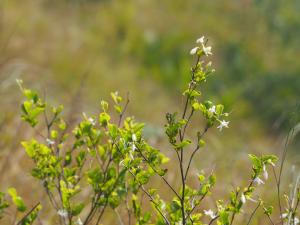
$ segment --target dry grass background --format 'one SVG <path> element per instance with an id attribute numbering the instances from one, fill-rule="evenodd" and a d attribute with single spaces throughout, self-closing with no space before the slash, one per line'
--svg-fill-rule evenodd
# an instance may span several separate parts
<path id="1" fill-rule="evenodd" d="M 126 3 L 114 1 L 97 1 L 84 4 L 59 1 L 11 0 L 1 0 L 0 5 L 0 135 L 0 190 L 4 191 L 11 186 L 15 186 L 28 205 L 32 205 L 41 198 L 44 206 L 42 215 L 44 219 L 42 224 L 52 224 L 53 213 L 49 213 L 47 201 L 39 183 L 30 176 L 31 163 L 20 146 L 20 141 L 37 135 L 37 131 L 33 131 L 20 120 L 20 104 L 22 97 L 16 85 L 15 79 L 23 79 L 26 86 L 37 90 L 53 104 L 63 103 L 66 109 L 65 116 L 75 125 L 84 110 L 87 114 L 97 113 L 101 99 L 107 99 L 110 91 L 119 90 L 124 96 L 129 90 L 131 102 L 128 113 L 134 115 L 138 120 L 147 122 L 146 134 L 153 145 L 161 149 L 164 153 L 173 158 L 163 134 L 164 114 L 168 111 L 178 111 L 182 104 L 181 92 L 171 92 L 150 76 L 141 75 L 140 62 L 130 55 L 132 51 L 138 51 L 137 33 L 145 31 L 145 38 L 154 38 L 153 34 L 144 27 L 156 27 L 156 32 L 164 34 L 165 23 L 173 24 L 176 19 L 176 14 L 172 13 L 173 7 L 182 7 L 181 1 L 174 1 L 174 4 L 162 3 L 158 9 L 152 1 L 130 1 Z M 207 137 L 207 147 L 196 157 L 192 174 L 196 175 L 197 171 L 203 169 L 207 171 L 215 170 L 218 177 L 218 184 L 214 191 L 214 198 L 227 196 L 233 186 L 246 184 L 250 176 L 250 164 L 247 158 L 247 153 L 274 153 L 279 155 L 283 148 L 284 136 L 270 134 L 259 121 L 249 115 L 243 116 L 249 105 L 240 101 L 235 107 L 231 116 L 230 129 L 223 133 L 213 130 Z M 193 13 L 194 0 L 192 5 L 186 7 L 179 16 L 183 19 L 179 27 L 190 26 L 190 30 L 197 32 L 198 24 L 190 24 L 191 18 L 187 13 Z M 298 153 L 291 151 L 285 173 L 285 183 L 289 183 L 291 164 L 299 165 Z M 274 180 L 269 182 L 262 193 L 270 202 L 274 202 Z M 177 170 L 170 164 L 168 179 L 176 184 Z M 117 224 L 109 212 L 105 220 L 106 224 Z M 185 65 L 188 72 L 190 60 L 186 54 L 186 61 L 182 63 L 181 68 Z M 201 124 L 201 120 L 194 120 L 194 126 L 189 135 Z M 259 217 L 253 224 L 265 224 L 263 217 Z M 215 199 L 209 199 L 204 207 L 212 206 Z M 154 179 L 152 184 L 160 187 L 161 183 Z M 201 23 L 201 31 L 207 29 L 205 23 Z M 183 42 L 184 47 L 188 53 L 189 45 Z M 210 28 L 211 36 L 218 31 Z M 218 74 L 210 82 L 218 79 L 222 75 Z M 218 52 L 214 60 L 219 64 Z M 206 16 L 207 21 L 212 20 L 211 16 Z M 164 197 L 169 198 L 168 193 L 163 193 Z M 43 132 L 43 127 L 39 127 L 39 132 Z M 213 6 L 206 4 L 207 9 Z M 185 79 L 178 74 L 180 80 Z M 190 40 L 186 36 L 183 40 Z M 4 224 L 11 224 L 7 220 Z M 158 76 L 152 71 L 154 77 Z"/>

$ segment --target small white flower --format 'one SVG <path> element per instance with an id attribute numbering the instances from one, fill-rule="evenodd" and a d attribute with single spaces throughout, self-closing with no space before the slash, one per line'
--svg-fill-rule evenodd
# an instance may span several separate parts
<path id="1" fill-rule="evenodd" d="M 205 38 L 205 36 L 203 36 L 199 38 L 196 40 L 196 43 L 200 44 L 204 44 Z"/>
<path id="2" fill-rule="evenodd" d="M 48 145 L 54 145 L 56 143 L 54 141 L 48 138 L 47 137 L 46 141 Z"/>
<path id="3" fill-rule="evenodd" d="M 246 198 L 244 194 L 245 193 L 242 193 L 241 197 L 241 201 L 244 205 L 246 202 Z"/>
<path id="4" fill-rule="evenodd" d="M 264 181 L 262 180 L 258 177 L 256 177 L 253 181 L 254 183 L 258 185 L 263 184 L 264 184 Z"/>
<path id="5" fill-rule="evenodd" d="M 78 218 L 75 223 L 77 225 L 83 225 L 83 223 L 80 218 Z"/>
<path id="6" fill-rule="evenodd" d="M 288 213 L 284 213 L 281 215 L 281 219 L 282 217 L 283 219 L 287 217 L 288 215 Z"/>
<path id="7" fill-rule="evenodd" d="M 137 138 L 135 134 L 132 134 L 132 141 L 136 142 L 137 140 Z"/>
<path id="8" fill-rule="evenodd" d="M 220 124 L 217 128 L 221 131 L 222 131 L 223 127 L 228 128 L 229 121 L 222 120 L 221 122 L 220 120 Z"/>
<path id="9" fill-rule="evenodd" d="M 199 48 L 200 47 L 194 47 L 194 48 L 190 50 L 190 54 L 193 55 L 194 55 L 198 52 Z"/>
<path id="10" fill-rule="evenodd" d="M 68 217 L 68 211 L 64 209 L 59 209 L 57 213 L 58 213 L 58 215 L 64 218 Z"/>
<path id="11" fill-rule="evenodd" d="M 294 222 L 295 225 L 299 224 L 300 221 L 299 220 L 297 217 L 295 217 Z"/>
<path id="12" fill-rule="evenodd" d="M 94 119 L 90 117 L 88 120 L 94 127 L 95 125 L 96 124 Z"/>
<path id="13" fill-rule="evenodd" d="M 268 178 L 268 173 L 266 169 L 266 167 L 264 164 L 263 169 L 263 176 L 266 181 Z"/>
<path id="14" fill-rule="evenodd" d="M 208 210 L 204 210 L 204 214 L 211 217 L 213 220 L 216 216 L 216 214 L 210 209 Z"/>
<path id="15" fill-rule="evenodd" d="M 211 108 L 210 107 L 208 111 L 211 113 L 216 113 L 216 108 L 217 107 L 213 106 Z"/>
<path id="16" fill-rule="evenodd" d="M 206 46 L 208 47 L 203 46 L 203 51 L 206 56 L 211 55 L 212 55 L 211 48 L 212 50 L 211 46 Z"/>

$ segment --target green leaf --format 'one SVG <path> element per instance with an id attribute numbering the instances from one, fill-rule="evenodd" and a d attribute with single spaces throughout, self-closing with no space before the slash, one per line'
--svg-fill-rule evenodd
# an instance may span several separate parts
<path id="1" fill-rule="evenodd" d="M 104 112 L 100 114 L 99 117 L 99 121 L 101 125 L 101 126 L 106 127 L 109 121 L 110 121 L 110 117 L 109 114 L 108 114 Z"/>
<path id="2" fill-rule="evenodd" d="M 76 216 L 80 214 L 84 207 L 84 204 L 82 203 L 78 203 L 80 204 L 73 205 L 71 208 L 71 214 L 74 216 Z"/>
<path id="3" fill-rule="evenodd" d="M 175 146 L 177 150 L 185 147 L 191 144 L 192 143 L 191 140 L 183 140 L 183 141 Z"/>
<path id="4" fill-rule="evenodd" d="M 23 203 L 23 199 L 20 196 L 19 197 L 15 188 L 10 188 L 9 187 L 8 192 L 11 197 L 13 202 L 16 206 L 18 211 L 23 212 L 27 211 L 26 210 L 26 207 L 24 201 Z"/>

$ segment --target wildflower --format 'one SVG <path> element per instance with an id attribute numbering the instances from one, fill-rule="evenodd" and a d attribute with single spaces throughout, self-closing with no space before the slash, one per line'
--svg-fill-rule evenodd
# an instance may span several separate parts
<path id="1" fill-rule="evenodd" d="M 216 214 L 210 209 L 208 210 L 204 210 L 204 214 L 211 217 L 212 219 L 216 218 Z"/>
<path id="2" fill-rule="evenodd" d="M 96 124 L 94 119 L 90 117 L 88 120 L 93 126 Z"/>
<path id="3" fill-rule="evenodd" d="M 217 107 L 213 106 L 211 108 L 210 107 L 208 111 L 211 113 L 216 113 L 216 108 Z"/>
<path id="4" fill-rule="evenodd" d="M 205 38 L 204 36 L 201 37 L 196 40 L 196 43 L 200 44 L 204 44 Z"/>
<path id="5" fill-rule="evenodd" d="M 211 48 L 212 50 L 211 46 L 209 46 L 207 47 L 203 46 L 203 52 L 204 52 L 206 56 L 211 55 L 212 55 Z"/>
<path id="6" fill-rule="evenodd" d="M 75 223 L 77 225 L 83 225 L 83 223 L 80 218 L 78 218 Z"/>
<path id="7" fill-rule="evenodd" d="M 221 122 L 220 120 L 220 124 L 217 128 L 221 131 L 222 131 L 223 127 L 228 128 L 229 121 L 222 120 Z"/>
<path id="8" fill-rule="evenodd" d="M 256 177 L 253 181 L 254 183 L 258 185 L 263 184 L 264 184 L 264 181 L 262 180 L 258 177 Z"/>
<path id="9" fill-rule="evenodd" d="M 46 141 L 48 145 L 54 145 L 56 143 L 54 141 L 48 138 L 47 137 Z"/>
<path id="10" fill-rule="evenodd" d="M 296 216 L 294 219 L 294 223 L 295 225 L 299 224 L 300 221 L 299 220 Z"/>
<path id="11" fill-rule="evenodd" d="M 244 194 L 245 193 L 242 193 L 241 197 L 241 201 L 244 205 L 246 202 L 246 198 Z"/>
<path id="12" fill-rule="evenodd" d="M 283 213 L 281 216 L 281 218 L 284 218 L 282 219 L 287 218 L 288 214 L 289 213 Z"/>
<path id="13" fill-rule="evenodd" d="M 266 167 L 264 164 L 263 169 L 263 176 L 266 181 L 268 178 L 268 173 L 266 169 Z"/>
<path id="14" fill-rule="evenodd" d="M 68 217 L 68 211 L 65 209 L 59 209 L 57 213 L 58 213 L 58 215 L 64 218 Z"/>
<path id="15" fill-rule="evenodd" d="M 194 55 L 198 52 L 199 48 L 200 47 L 194 47 L 194 48 L 190 50 L 190 54 L 193 55 Z"/>

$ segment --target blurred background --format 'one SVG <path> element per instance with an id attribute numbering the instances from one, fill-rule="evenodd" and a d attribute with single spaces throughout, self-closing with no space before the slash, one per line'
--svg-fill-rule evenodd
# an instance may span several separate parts
<path id="1" fill-rule="evenodd" d="M 212 60 L 216 71 L 203 88 L 204 97 L 216 102 L 224 103 L 230 114 L 230 128 L 221 133 L 216 129 L 212 130 L 206 138 L 208 145 L 198 156 L 194 164 L 195 171 L 202 169 L 208 171 L 215 170 L 220 184 L 214 191 L 221 196 L 227 196 L 233 185 L 245 185 L 250 174 L 250 166 L 247 153 L 272 153 L 280 155 L 283 149 L 284 140 L 290 127 L 295 126 L 297 122 L 294 118 L 300 101 L 300 0 L 215 0 L 211 1 L 189 0 L 128 0 L 124 1 L 108 0 L 0 0 L 0 179 L 0 190 L 5 191 L 8 186 L 15 186 L 28 204 L 44 194 L 39 191 L 39 184 L 30 177 L 30 165 L 19 142 L 36 134 L 20 120 L 20 105 L 23 98 L 16 84 L 15 79 L 24 79 L 25 86 L 36 90 L 54 105 L 64 104 L 66 117 L 75 124 L 81 117 L 83 111 L 90 115 L 99 111 L 100 100 L 109 98 L 110 92 L 118 90 L 124 97 L 129 92 L 131 102 L 128 111 L 128 115 L 134 115 L 137 120 L 146 122 L 145 134 L 153 145 L 172 158 L 164 134 L 165 112 L 179 111 L 182 107 L 183 99 L 181 94 L 188 80 L 193 59 L 189 54 L 197 38 L 203 35 L 209 38 L 209 43 L 213 48 Z M 292 171 L 299 171 L 300 159 L 299 150 L 300 142 L 298 133 L 289 147 L 288 163 L 285 168 L 285 179 L 287 184 L 291 181 Z M 264 193 L 272 203 L 273 191 Z M 204 125 L 195 121 L 192 131 Z M 170 174 L 169 179 L 174 183 L 176 174 Z M 274 182 L 270 181 L 270 188 L 275 189 Z M 258 217 L 254 223 L 263 224 Z M 108 217 L 109 224 L 116 223 Z"/>

